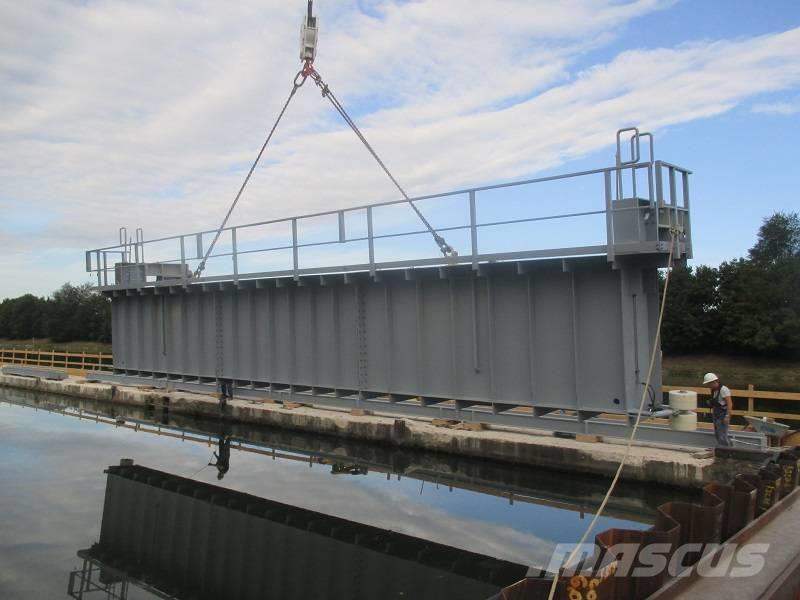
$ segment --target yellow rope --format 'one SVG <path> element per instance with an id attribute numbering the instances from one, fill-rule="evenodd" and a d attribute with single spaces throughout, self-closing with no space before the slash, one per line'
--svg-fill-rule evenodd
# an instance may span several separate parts
<path id="1" fill-rule="evenodd" d="M 605 496 L 593 518 L 580 540 L 563 565 L 570 564 L 590 533 L 594 528 L 606 505 L 611 496 L 629 456 L 631 448 L 639 426 L 654 366 L 656 354 L 659 348 L 660 335 L 670 275 L 672 268 L 673 254 L 676 236 L 675 231 L 671 231 L 671 242 L 664 288 L 662 296 L 657 327 L 649 364 L 646 381 L 642 393 L 637 417 L 626 445 L 625 452 Z M 553 600 L 559 577 L 559 572 L 555 572 L 547 600 Z"/>

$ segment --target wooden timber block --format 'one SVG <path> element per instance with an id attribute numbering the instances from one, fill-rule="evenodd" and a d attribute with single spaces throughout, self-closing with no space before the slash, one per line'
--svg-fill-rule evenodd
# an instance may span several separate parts
<path id="1" fill-rule="evenodd" d="M 438 418 L 434 418 L 431 422 L 432 425 L 436 427 L 452 427 L 458 424 L 459 422 L 455 420 Z"/>
<path id="2" fill-rule="evenodd" d="M 469 431 L 482 431 L 489 428 L 486 424 L 481 422 L 463 422 L 459 424 L 458 428 Z"/>
<path id="3" fill-rule="evenodd" d="M 590 434 L 575 434 L 575 440 L 580 442 L 597 443 L 602 442 L 603 440 L 602 436 Z"/>
<path id="4" fill-rule="evenodd" d="M 364 416 L 371 416 L 375 413 L 373 411 L 364 409 L 351 409 L 350 414 L 351 416 L 355 416 L 359 417 Z"/>
<path id="5" fill-rule="evenodd" d="M 302 403 L 296 402 L 283 402 L 283 407 L 287 409 L 294 409 L 304 407 L 308 405 Z"/>

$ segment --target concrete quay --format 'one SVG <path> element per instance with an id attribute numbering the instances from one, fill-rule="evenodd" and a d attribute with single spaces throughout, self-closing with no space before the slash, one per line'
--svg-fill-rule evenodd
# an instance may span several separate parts
<path id="1" fill-rule="evenodd" d="M 475 430 L 436 426 L 431 420 L 346 412 L 267 400 L 261 401 L 234 399 L 228 402 L 223 419 L 245 424 L 274 427 L 392 446 L 491 460 L 509 464 L 568 471 L 572 473 L 609 477 L 614 475 L 626 447 L 619 440 L 589 441 L 559 437 L 548 431 L 521 431 L 490 429 Z M 622 479 L 685 488 L 699 488 L 713 481 L 727 481 L 737 472 L 755 471 L 767 455 L 760 452 L 744 453 L 738 457 L 715 457 L 713 451 L 694 448 L 635 444 L 622 475 Z M 88 382 L 74 377 L 59 381 L 40 378 L 0 374 L 0 386 L 87 399 L 114 405 L 142 407 L 166 414 L 203 418 L 220 418 L 218 399 L 211 395 L 158 389 L 147 386 L 125 386 Z"/>

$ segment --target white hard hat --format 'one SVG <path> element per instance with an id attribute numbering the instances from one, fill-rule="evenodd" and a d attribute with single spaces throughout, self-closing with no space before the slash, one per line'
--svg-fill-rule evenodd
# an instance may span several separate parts
<path id="1" fill-rule="evenodd" d="M 719 379 L 717 375 L 711 372 L 704 374 L 703 381 L 703 385 L 710 383 Z"/>

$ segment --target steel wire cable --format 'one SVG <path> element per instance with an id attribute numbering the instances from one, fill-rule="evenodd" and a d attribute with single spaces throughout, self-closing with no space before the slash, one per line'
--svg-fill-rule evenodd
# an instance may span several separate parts
<path id="1" fill-rule="evenodd" d="M 197 277 L 203 272 L 207 261 L 239 200 L 266 148 L 270 141 L 297 90 L 302 86 L 306 78 L 304 75 L 300 80 L 301 72 L 297 76 L 294 81 L 292 89 L 269 133 L 238 191 L 231 205 L 202 260 L 195 271 L 194 276 Z"/>
<path id="2" fill-rule="evenodd" d="M 211 254 L 261 158 L 273 136 L 293 97 L 309 76 L 313 79 L 322 92 L 323 97 L 328 98 L 335 109 L 356 135 L 412 208 L 434 239 L 444 256 L 458 256 L 456 250 L 445 241 L 437 232 L 411 199 L 366 138 L 335 95 L 309 61 L 296 76 L 294 80 L 292 89 L 289 95 L 238 191 L 212 241 L 194 273 L 195 279 L 201 275 Z"/>
<path id="3" fill-rule="evenodd" d="M 637 415 L 633 428 L 626 444 L 625 451 L 607 491 L 594 516 L 578 542 L 562 566 L 567 567 L 571 563 L 593 529 L 603 512 L 610 498 L 630 455 L 630 451 L 640 423 L 644 406 L 652 376 L 656 354 L 659 350 L 659 342 L 667 295 L 670 277 L 673 265 L 674 248 L 677 241 L 675 230 L 671 234 L 670 248 L 658 319 L 655 338 L 650 358 L 645 386 L 643 390 Z M 554 574 L 547 600 L 553 600 L 560 577 L 558 571 Z"/>
<path id="4" fill-rule="evenodd" d="M 315 70 L 311 70 L 310 75 L 322 92 L 323 97 L 326 97 L 370 153 L 404 198 L 408 202 L 434 239 L 444 256 L 457 256 L 457 252 L 436 231 L 409 196 L 365 137 L 339 100 L 322 79 L 321 75 Z"/>

